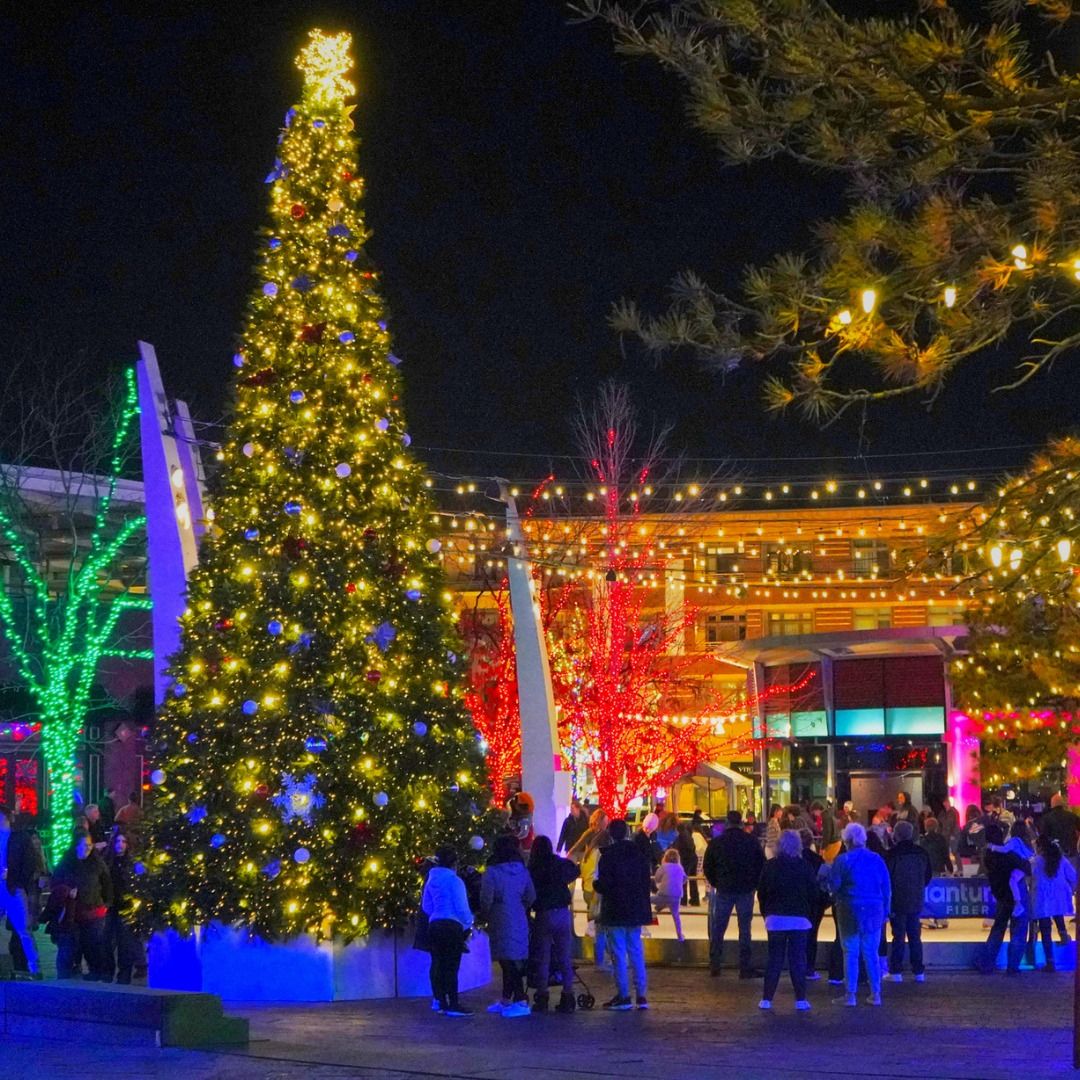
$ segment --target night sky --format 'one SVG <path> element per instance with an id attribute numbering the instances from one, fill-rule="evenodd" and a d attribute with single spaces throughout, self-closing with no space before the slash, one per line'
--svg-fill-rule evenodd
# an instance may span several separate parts
<path id="1" fill-rule="evenodd" d="M 1074 422 L 1080 378 L 1066 367 L 1019 393 L 991 395 L 988 372 L 1007 372 L 1010 356 L 989 357 L 948 389 L 929 414 L 917 401 L 872 413 L 861 442 L 855 417 L 822 434 L 794 418 L 771 418 L 759 407 L 760 368 L 717 380 L 685 360 L 654 371 L 630 341 L 623 348 L 605 324 L 612 302 L 630 296 L 656 308 L 673 274 L 688 267 L 733 290 L 745 264 L 806 240 L 813 217 L 832 206 L 829 181 L 781 164 L 726 171 L 706 139 L 685 122 L 679 84 L 648 63 L 616 57 L 603 27 L 569 25 L 562 0 L 365 0 L 350 5 L 267 2 L 175 5 L 178 15 L 146 13 L 168 5 L 41 3 L 0 17 L 0 223 L 0 333 L 11 351 L 26 339 L 47 340 L 52 364 L 86 348 L 106 367 L 130 362 L 140 336 L 156 344 L 169 393 L 187 398 L 198 417 L 216 420 L 227 407 L 233 340 L 241 322 L 278 128 L 299 84 L 292 59 L 310 26 L 353 31 L 358 58 L 360 167 L 367 180 L 370 253 L 381 270 L 396 352 L 406 360 L 407 410 L 415 442 L 434 467 L 537 476 L 551 455 L 572 449 L 568 415 L 603 377 L 628 380 L 646 417 L 676 422 L 673 443 L 695 458 L 836 455 L 851 472 L 894 473 L 929 468 L 931 461 L 853 456 L 1034 444 Z M 820 474 L 836 464 L 793 460 L 745 467 L 768 475 Z M 1020 462 L 1023 451 L 992 455 L 994 464 Z"/>

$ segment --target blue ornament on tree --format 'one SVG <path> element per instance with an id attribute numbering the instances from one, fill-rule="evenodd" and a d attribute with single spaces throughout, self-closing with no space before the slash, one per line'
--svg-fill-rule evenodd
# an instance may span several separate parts
<path id="1" fill-rule="evenodd" d="M 281 872 L 281 864 L 280 860 L 274 860 L 262 867 L 262 872 L 271 880 L 275 879 Z"/>
<path id="2" fill-rule="evenodd" d="M 133 869 L 134 873 L 138 876 L 144 875 L 146 871 L 145 865 L 140 861 L 133 864 Z"/>
<path id="3" fill-rule="evenodd" d="M 293 857 L 295 862 L 302 865 L 310 860 L 310 851 L 304 847 L 300 847 L 295 850 Z"/>
<path id="4" fill-rule="evenodd" d="M 399 366 L 402 362 L 401 358 L 398 357 L 392 353 L 390 353 L 387 358 L 389 363 L 395 366 Z"/>
<path id="5" fill-rule="evenodd" d="M 348 344 L 355 341 L 355 334 L 351 331 L 345 331 L 338 335 L 340 343 Z"/>
<path id="6" fill-rule="evenodd" d="M 346 261 L 353 262 L 357 259 L 358 255 L 357 251 L 353 250 L 348 250 L 345 254 Z"/>
<path id="7" fill-rule="evenodd" d="M 235 367 L 239 368 L 244 367 L 245 359 L 242 353 L 238 352 L 233 355 L 233 363 Z"/>
<path id="8" fill-rule="evenodd" d="M 321 119 L 316 119 L 312 121 L 312 126 L 317 129 L 321 129 L 325 128 L 326 124 L 325 120 Z"/>
<path id="9" fill-rule="evenodd" d="M 396 637 L 397 632 L 395 627 L 388 622 L 383 622 L 365 638 L 366 643 L 375 643 L 380 652 L 385 653 Z"/>
<path id="10" fill-rule="evenodd" d="M 257 540 L 260 534 L 258 528 L 250 528 L 245 531 L 245 539 L 252 541 Z"/>
<path id="11" fill-rule="evenodd" d="M 279 620 L 275 619 L 270 621 L 267 625 L 267 632 L 273 636 L 279 636 L 283 631 L 283 623 Z"/>
<path id="12" fill-rule="evenodd" d="M 193 744 L 197 742 L 198 737 L 196 733 L 192 732 L 186 736 L 186 740 L 189 744 Z"/>
<path id="13" fill-rule="evenodd" d="M 305 395 L 304 391 L 298 389 L 290 392 L 290 401 L 295 404 L 302 403 L 305 399 Z"/>
<path id="14" fill-rule="evenodd" d="M 427 734 L 428 729 L 427 724 L 421 721 L 418 721 L 413 724 L 413 730 L 416 735 L 423 736 Z"/>
<path id="15" fill-rule="evenodd" d="M 287 111 L 284 118 L 284 127 L 289 128 L 292 122 L 295 118 L 297 114 L 297 111 L 295 107 L 290 107 Z"/>
<path id="16" fill-rule="evenodd" d="M 296 501 L 290 500 L 284 504 L 284 512 L 290 516 L 297 516 L 301 513 L 302 507 L 300 503 Z"/>
<path id="17" fill-rule="evenodd" d="M 404 433 L 402 437 L 402 442 L 403 446 L 407 448 L 411 445 L 411 437 L 409 433 Z"/>
<path id="18" fill-rule="evenodd" d="M 324 752 L 327 748 L 328 744 L 326 738 L 320 735 L 314 735 L 308 737 L 305 741 L 305 748 L 308 752 L 318 754 Z"/>
<path id="19" fill-rule="evenodd" d="M 375 422 L 375 426 L 379 431 L 384 432 L 388 430 L 389 426 L 389 420 L 386 418 L 380 418 Z"/>
<path id="20" fill-rule="evenodd" d="M 245 715 L 252 716 L 258 711 L 258 704 L 255 700 L 247 699 L 242 705 L 242 711 Z"/>
<path id="21" fill-rule="evenodd" d="M 311 824 L 312 814 L 325 804 L 325 798 L 316 791 L 317 777 L 310 773 L 301 779 L 294 778 L 291 774 L 285 772 L 282 776 L 283 791 L 272 800 L 282 813 L 283 822 L 288 823 L 294 820 L 298 820 L 307 825 Z"/>
<path id="22" fill-rule="evenodd" d="M 300 275 L 291 282 L 292 288 L 302 293 L 310 291 L 313 286 L 312 279 L 306 275 Z"/>
<path id="23" fill-rule="evenodd" d="M 185 684 L 178 683 L 173 686 L 173 694 L 178 697 L 183 697 L 187 692 Z"/>
<path id="24" fill-rule="evenodd" d="M 166 778 L 166 775 L 164 771 L 160 769 L 155 769 L 150 775 L 150 779 L 153 784 L 157 786 L 163 784 Z"/>
<path id="25" fill-rule="evenodd" d="M 335 472 L 338 478 L 344 479 L 351 475 L 351 467 L 348 463 L 342 462 L 335 467 Z"/>
<path id="26" fill-rule="evenodd" d="M 262 291 L 266 296 L 273 297 L 277 295 L 278 287 L 276 283 L 272 282 L 265 282 L 262 288 Z"/>
<path id="27" fill-rule="evenodd" d="M 343 224 L 335 224 L 328 229 L 328 234 L 330 237 L 341 238 L 349 238 L 351 235 L 351 231 Z"/>
<path id="28" fill-rule="evenodd" d="M 381 791 L 376 793 L 373 799 L 376 806 L 382 808 L 388 805 L 389 799 L 388 795 L 385 792 Z"/>
<path id="29" fill-rule="evenodd" d="M 387 329 L 387 324 L 385 320 L 377 320 L 377 325 L 384 333 Z"/>
<path id="30" fill-rule="evenodd" d="M 282 243 L 281 239 L 277 237 L 271 237 L 268 241 L 268 245 L 271 250 L 276 250 L 280 248 Z"/>
<path id="31" fill-rule="evenodd" d="M 211 836 L 210 845 L 213 848 L 219 848 L 226 843 L 226 837 L 222 834 L 218 833 Z"/>
<path id="32" fill-rule="evenodd" d="M 208 812 L 204 806 L 195 806 L 188 812 L 187 817 L 188 822 L 193 825 L 197 825 L 208 816 Z"/>
<path id="33" fill-rule="evenodd" d="M 408 600 L 415 602 L 420 600 L 422 595 L 421 590 L 413 588 L 406 591 L 405 595 Z"/>

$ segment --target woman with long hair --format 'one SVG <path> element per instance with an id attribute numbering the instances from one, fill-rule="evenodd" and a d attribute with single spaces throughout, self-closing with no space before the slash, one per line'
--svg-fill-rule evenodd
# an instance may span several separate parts
<path id="1" fill-rule="evenodd" d="M 1032 931 L 1036 928 L 1042 940 L 1045 959 L 1044 971 L 1053 973 L 1056 969 L 1051 924 L 1056 923 L 1063 944 L 1068 941 L 1065 917 L 1073 914 L 1073 896 L 1076 890 L 1077 874 L 1071 863 L 1065 858 L 1058 842 L 1047 836 L 1040 836 L 1038 840 L 1038 853 L 1033 861 Z M 1031 949 L 1033 953 L 1033 935 Z"/>
<path id="2" fill-rule="evenodd" d="M 536 899 L 536 892 L 530 875 L 525 866 L 517 838 L 509 833 L 495 837 L 492 856 L 482 876 L 479 910 L 486 916 L 492 958 L 498 961 L 502 972 L 502 998 L 487 1009 L 506 1017 L 521 1017 L 530 1013 L 525 986 L 525 967 L 529 952 L 528 912 Z"/>

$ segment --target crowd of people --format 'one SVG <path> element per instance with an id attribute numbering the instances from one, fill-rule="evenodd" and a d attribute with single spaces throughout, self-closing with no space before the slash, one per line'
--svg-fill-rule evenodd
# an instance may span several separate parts
<path id="1" fill-rule="evenodd" d="M 562 990 L 554 1010 L 567 1014 L 575 1010 L 572 897 L 579 878 L 598 971 L 613 974 L 614 994 L 603 1008 L 619 1011 L 649 1007 L 642 931 L 664 914 L 671 916 L 677 939 L 683 941 L 682 909 L 701 904 L 700 877 L 707 888 L 710 974 L 718 977 L 724 969 L 725 941 L 733 913 L 737 923 L 737 970 L 740 980 L 763 980 L 759 1008 L 770 1010 L 786 965 L 799 1011 L 810 1010 L 806 984 L 820 980 L 818 935 L 830 912 L 835 928 L 824 965 L 829 983 L 840 989 L 836 1004 L 857 1007 L 860 982 L 867 983 L 866 1004 L 881 1006 L 883 981 L 926 981 L 922 931 L 947 926 L 947 920 L 923 918 L 925 891 L 933 877 L 963 873 L 965 864 L 986 877 L 996 906 L 976 967 L 992 973 L 1007 932 L 1007 973 L 1016 974 L 1024 955 L 1034 967 L 1036 940 L 1042 938 L 1044 971 L 1054 971 L 1053 933 L 1066 944 L 1076 882 L 1077 841 L 1080 821 L 1057 795 L 1038 822 L 1011 814 L 998 799 L 966 810 L 964 822 L 948 800 L 918 813 L 904 792 L 892 803 L 860 814 L 852 804 L 774 807 L 761 825 L 733 810 L 711 827 L 698 815 L 684 822 L 673 814 L 647 813 L 635 828 L 576 801 L 555 842 L 533 831 L 532 801 L 526 793 L 516 797 L 470 904 L 466 879 L 455 871 L 456 852 L 444 847 L 433 860 L 421 902 L 426 922 L 419 942 L 432 953 L 433 1007 L 448 1016 L 472 1015 L 457 999 L 457 969 L 475 919 L 485 924 L 502 974 L 502 995 L 487 1011 L 514 1018 L 549 1009 L 549 981 Z M 768 957 L 763 971 L 753 967 L 751 926 L 756 910 L 765 921 Z"/>
<path id="2" fill-rule="evenodd" d="M 142 812 L 137 791 L 119 808 L 115 791 L 109 789 L 99 803 L 86 805 L 75 817 L 70 844 L 51 871 L 33 818 L 0 805 L 0 888 L 6 925 L 11 931 L 9 949 L 15 976 L 37 981 L 43 977 L 34 931 L 42 924 L 57 948 L 56 965 L 58 978 L 130 984 L 135 974 L 146 969 L 145 949 L 126 913 L 132 889 L 133 857 Z"/>

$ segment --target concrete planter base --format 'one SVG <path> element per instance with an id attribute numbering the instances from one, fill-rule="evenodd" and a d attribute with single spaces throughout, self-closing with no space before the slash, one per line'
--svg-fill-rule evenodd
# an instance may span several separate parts
<path id="1" fill-rule="evenodd" d="M 286 942 L 270 943 L 243 930 L 214 923 L 186 937 L 173 931 L 155 934 L 149 944 L 149 986 L 164 989 L 200 991 L 218 995 L 222 1001 L 275 1001 L 306 1002 L 430 996 L 429 954 L 412 948 L 412 933 L 380 931 L 346 945 L 336 939 L 317 943 L 312 936 L 302 936 Z M 469 953 L 463 956 L 458 986 L 463 992 L 486 985 L 491 979 L 490 950 L 486 934 L 477 932 L 469 939 Z"/>

